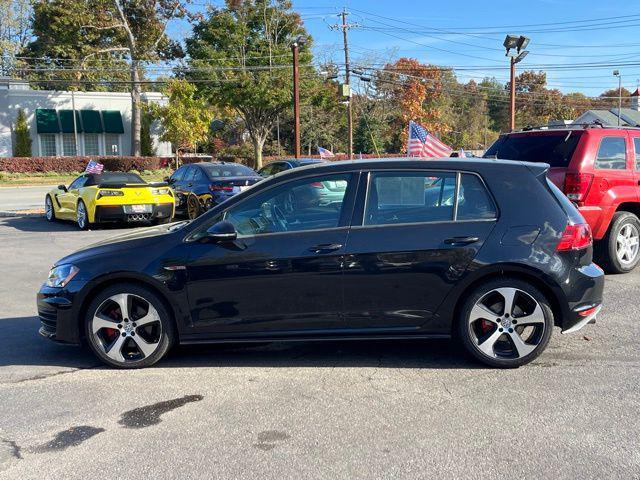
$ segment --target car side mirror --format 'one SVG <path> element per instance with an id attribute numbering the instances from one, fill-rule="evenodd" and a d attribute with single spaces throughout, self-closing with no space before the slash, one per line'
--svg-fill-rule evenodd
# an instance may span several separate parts
<path id="1" fill-rule="evenodd" d="M 165 176 L 163 180 L 169 185 L 173 185 L 171 184 L 175 183 L 175 179 L 170 178 L 172 177 L 166 176 Z"/>
<path id="2" fill-rule="evenodd" d="M 223 220 L 216 223 L 207 229 L 207 238 L 217 242 L 228 242 L 236 240 L 237 236 L 237 232 L 233 224 L 227 221 Z"/>
<path id="3" fill-rule="evenodd" d="M 61 184 L 57 186 L 57 188 L 65 192 L 67 192 L 67 187 L 65 185 Z"/>

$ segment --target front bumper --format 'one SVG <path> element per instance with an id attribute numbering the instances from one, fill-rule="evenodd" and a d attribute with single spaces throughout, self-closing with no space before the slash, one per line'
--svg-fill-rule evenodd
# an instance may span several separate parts
<path id="1" fill-rule="evenodd" d="M 64 288 L 55 288 L 43 286 L 37 294 L 37 309 L 41 324 L 39 331 L 40 335 L 46 338 L 60 343 L 77 344 L 81 344 L 80 335 L 80 325 L 77 304 L 73 302 L 75 295 L 73 282 L 71 282 Z"/>
<path id="2" fill-rule="evenodd" d="M 152 210 L 148 213 L 129 213 L 125 212 L 125 205 L 96 205 L 94 223 L 116 222 L 122 221 L 129 222 L 145 222 L 161 219 L 171 218 L 174 213 L 174 205 L 169 202 L 164 204 L 156 204 L 152 205 Z"/>

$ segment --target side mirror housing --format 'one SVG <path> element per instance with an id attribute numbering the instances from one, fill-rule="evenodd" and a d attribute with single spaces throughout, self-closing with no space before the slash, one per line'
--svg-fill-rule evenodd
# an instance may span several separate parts
<path id="1" fill-rule="evenodd" d="M 171 184 L 175 183 L 175 180 L 168 176 L 165 176 L 163 180 L 163 181 L 169 185 L 173 185 Z"/>
<path id="2" fill-rule="evenodd" d="M 57 186 L 57 188 L 65 192 L 67 192 L 67 187 L 65 185 L 61 184 Z"/>
<path id="3" fill-rule="evenodd" d="M 228 242 L 236 240 L 237 236 L 237 232 L 233 224 L 227 221 L 223 220 L 212 225 L 207 231 L 207 238 L 217 242 Z"/>

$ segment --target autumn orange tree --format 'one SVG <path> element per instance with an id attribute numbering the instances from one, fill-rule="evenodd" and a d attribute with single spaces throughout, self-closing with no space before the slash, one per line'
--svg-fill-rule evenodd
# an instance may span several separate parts
<path id="1" fill-rule="evenodd" d="M 445 120 L 443 107 L 439 101 L 442 97 L 443 89 L 442 72 L 436 67 L 427 64 L 423 64 L 413 58 L 401 58 L 395 62 L 386 65 L 384 69 L 378 72 L 375 79 L 376 88 L 380 91 L 385 92 L 387 97 L 396 108 L 396 113 L 390 125 L 391 130 L 390 135 L 395 138 L 394 143 L 405 153 L 406 147 L 409 121 L 414 121 L 419 123 L 432 133 L 441 134 L 448 132 L 451 128 Z"/>

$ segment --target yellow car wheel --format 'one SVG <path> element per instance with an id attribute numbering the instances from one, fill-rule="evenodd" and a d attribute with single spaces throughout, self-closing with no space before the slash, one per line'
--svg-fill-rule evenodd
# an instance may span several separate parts
<path id="1" fill-rule="evenodd" d="M 78 227 L 82 230 L 87 230 L 89 227 L 89 222 L 88 213 L 85 205 L 83 201 L 79 200 L 76 210 L 76 219 Z"/>
<path id="2" fill-rule="evenodd" d="M 45 196 L 45 217 L 48 221 L 52 222 L 56 220 L 54 208 L 52 200 L 50 195 Z"/>
<path id="3" fill-rule="evenodd" d="M 189 219 L 194 219 L 198 217 L 201 213 L 200 204 L 198 198 L 194 195 L 189 195 L 187 202 L 187 213 Z"/>

